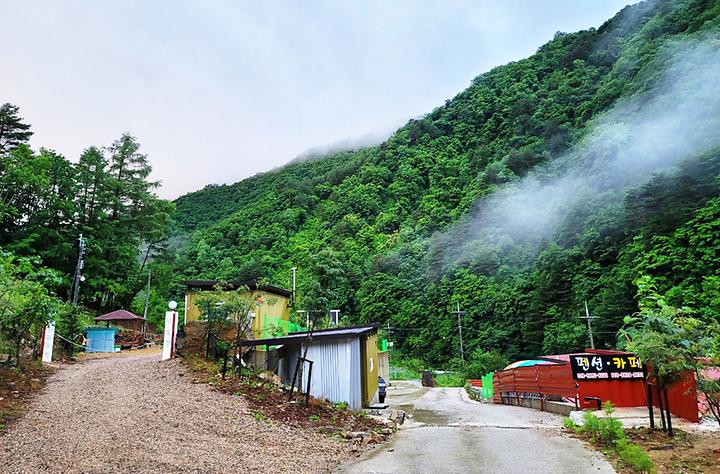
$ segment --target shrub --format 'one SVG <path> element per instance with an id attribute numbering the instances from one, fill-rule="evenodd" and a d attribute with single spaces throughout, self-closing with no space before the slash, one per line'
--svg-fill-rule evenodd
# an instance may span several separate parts
<path id="1" fill-rule="evenodd" d="M 569 417 L 564 417 L 563 420 L 563 425 L 566 429 L 575 431 L 579 428 L 577 424 Z"/>
<path id="2" fill-rule="evenodd" d="M 653 467 L 652 461 L 640 446 L 630 443 L 625 439 L 620 439 L 617 444 L 617 450 L 621 459 L 635 469 L 641 472 L 651 472 Z"/>
<path id="3" fill-rule="evenodd" d="M 583 424 L 579 430 L 580 432 L 587 433 L 595 437 L 599 430 L 599 420 L 597 416 L 587 410 L 583 415 Z"/>
<path id="4" fill-rule="evenodd" d="M 465 382 L 465 377 L 460 373 L 446 373 L 442 374 L 438 374 L 435 376 L 435 380 L 438 387 L 460 387 L 464 386 Z"/>
<path id="5" fill-rule="evenodd" d="M 465 368 L 465 378 L 478 379 L 490 372 L 504 368 L 508 363 L 506 358 L 496 350 L 485 352 L 479 349 L 473 352 Z"/>
<path id="6" fill-rule="evenodd" d="M 584 425 L 577 427 L 573 421 L 568 418 L 564 418 L 564 426 L 569 429 L 574 429 L 578 433 L 584 433 L 590 435 L 595 443 L 604 446 L 608 446 L 614 449 L 623 461 L 640 472 L 651 472 L 653 466 L 650 459 L 641 447 L 628 441 L 620 420 L 616 419 L 611 416 L 614 411 L 612 404 L 608 401 L 602 406 L 608 417 L 603 418 L 599 418 L 592 413 L 588 411 L 583 414 Z"/>

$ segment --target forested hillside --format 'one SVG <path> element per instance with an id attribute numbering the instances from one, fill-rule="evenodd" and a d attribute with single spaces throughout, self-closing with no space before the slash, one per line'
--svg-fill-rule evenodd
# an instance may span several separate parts
<path id="1" fill-rule="evenodd" d="M 411 120 L 380 146 L 314 157 L 229 185 L 212 185 L 176 199 L 175 207 L 153 195 L 157 184 L 149 180 L 150 166 L 133 137 L 127 134 L 105 148 L 89 147 L 76 164 L 48 149 L 33 150 L 26 145 L 32 132 L 16 107 L 6 103 L 0 113 L 0 264 L 3 288 L 10 288 L 0 303 L 0 315 L 11 322 L 1 329 L 20 341 L 28 331 L 19 315 L 38 315 L 37 328 L 42 328 L 48 311 L 32 301 L 56 304 L 58 314 L 71 311 L 59 304 L 70 299 L 80 232 L 89 240 L 79 303 L 95 312 L 125 306 L 142 313 L 147 272 L 153 272 L 149 317 L 159 322 L 168 299 L 181 296 L 181 278 L 228 280 L 266 278 L 278 286 L 289 287 L 292 267 L 298 267 L 298 309 L 322 311 L 338 309 L 353 322 L 379 322 L 392 328 L 390 337 L 401 354 L 442 366 L 458 356 L 459 341 L 455 311 L 460 305 L 466 352 L 498 350 L 509 358 L 576 350 L 590 344 L 584 320 L 578 318 L 587 305 L 594 317 L 595 344 L 613 348 L 624 317 L 638 312 L 637 279 L 654 288 L 673 306 L 686 306 L 704 321 L 718 320 L 720 309 L 720 98 L 715 90 L 720 71 L 720 1 L 651 1 L 627 7 L 598 28 L 574 33 L 559 33 L 532 56 L 480 74 L 467 89 L 418 120 Z"/>
<path id="2" fill-rule="evenodd" d="M 291 266 L 299 267 L 299 309 L 339 309 L 354 321 L 390 323 L 398 346 L 404 353 L 436 362 L 456 357 L 459 341 L 452 311 L 461 304 L 466 350 L 498 348 L 511 357 L 580 349 L 589 344 L 585 322 L 578 318 L 586 300 L 594 317 L 596 345 L 612 347 L 624 317 L 637 311 L 635 279 L 648 274 L 673 304 L 690 306 L 706 318 L 717 318 L 720 311 L 720 200 L 718 143 L 703 135 L 696 144 L 665 143 L 666 136 L 652 136 L 653 116 L 672 113 L 679 101 L 705 103 L 706 97 L 686 97 L 697 64 L 718 61 L 719 2 L 693 0 L 681 2 L 651 1 L 627 7 L 597 29 L 558 35 L 531 57 L 493 69 L 477 77 L 468 88 L 421 119 L 411 121 L 380 146 L 298 163 L 228 186 L 212 187 L 178 198 L 175 219 L 189 238 L 176 267 L 188 277 L 221 279 L 267 277 L 279 285 L 288 286 Z M 603 167 L 603 160 L 648 160 L 648 167 L 622 184 L 595 190 L 585 185 L 586 199 L 573 201 L 547 234 L 483 237 L 483 218 L 500 190 L 522 190 L 528 177 L 546 181 L 581 166 Z M 696 119 L 717 125 L 716 101 L 698 117 L 667 116 L 669 133 L 677 136 L 691 131 L 673 129 L 671 119 L 702 128 Z M 601 152 L 584 143 L 603 124 Z M 696 63 L 678 64 L 680 59 L 700 54 L 710 55 Z M 623 132 L 608 127 L 632 114 Z M 635 147 L 636 156 L 622 157 L 627 147 Z M 625 176 L 624 165 L 606 172 Z M 639 110 L 654 100 L 657 110 Z M 649 157 L 662 154 L 664 161 L 655 163 Z"/>

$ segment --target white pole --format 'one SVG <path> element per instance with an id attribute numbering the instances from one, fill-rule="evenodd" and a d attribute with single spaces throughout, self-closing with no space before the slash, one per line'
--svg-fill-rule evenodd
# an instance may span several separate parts
<path id="1" fill-rule="evenodd" d="M 174 311 L 167 311 L 165 317 L 165 321 L 163 345 L 161 360 L 167 360 L 173 357 L 176 333 L 177 329 L 177 313 Z"/>
<path id="2" fill-rule="evenodd" d="M 292 274 L 292 302 L 293 306 L 295 304 L 296 294 L 296 277 L 297 267 L 293 267 L 291 268 Z"/>

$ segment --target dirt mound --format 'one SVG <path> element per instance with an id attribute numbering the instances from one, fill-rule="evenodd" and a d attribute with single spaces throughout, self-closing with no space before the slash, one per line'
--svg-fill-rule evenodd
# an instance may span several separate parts
<path id="1" fill-rule="evenodd" d="M 205 354 L 207 346 L 207 322 L 203 321 L 191 321 L 184 325 L 184 330 L 178 332 L 177 345 L 178 353 L 182 355 L 197 354 Z M 222 340 L 231 344 L 235 342 L 237 331 L 235 326 L 231 324 L 219 325 L 216 323 L 212 331 L 219 336 Z"/>

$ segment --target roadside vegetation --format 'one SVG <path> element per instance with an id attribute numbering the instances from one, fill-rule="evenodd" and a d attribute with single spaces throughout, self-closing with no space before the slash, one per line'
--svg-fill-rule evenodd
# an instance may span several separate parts
<path id="1" fill-rule="evenodd" d="M 241 397 L 246 401 L 255 420 L 269 423 L 278 422 L 291 426 L 309 428 L 320 434 L 344 439 L 348 433 L 359 432 L 374 432 L 379 434 L 388 435 L 387 427 L 371 418 L 361 411 L 357 412 L 349 409 L 346 403 L 332 403 L 311 397 L 307 406 L 305 404 L 305 395 L 295 394 L 292 402 L 288 400 L 289 391 L 274 375 L 266 372 L 243 370 L 241 376 L 236 376 L 230 370 L 223 380 L 221 365 L 197 355 L 185 355 L 182 362 L 190 369 L 192 381 L 210 384 L 212 388 L 228 395 Z"/>
<path id="2" fill-rule="evenodd" d="M 583 413 L 583 423 L 579 425 L 566 417 L 563 424 L 566 429 L 599 449 L 620 473 L 716 473 L 720 468 L 720 458 L 718 454 L 718 437 L 711 435 L 690 434 L 678 430 L 674 438 L 661 431 L 644 428 L 636 428 L 624 429 L 621 421 L 613 417 L 614 408 L 609 401 L 602 406 L 606 416 L 599 417 L 589 411 Z"/>
<path id="3" fill-rule="evenodd" d="M 461 387 L 465 386 L 467 379 L 478 379 L 487 374 L 502 369 L 508 365 L 508 360 L 496 350 L 487 351 L 478 348 L 468 356 L 468 360 L 464 363 L 458 358 L 454 358 L 442 368 L 428 368 L 421 359 L 413 358 L 392 357 L 390 363 L 391 380 L 414 380 L 421 379 L 423 370 L 428 370 L 432 372 L 437 386 L 446 387 Z"/>
<path id="4" fill-rule="evenodd" d="M 627 437 L 620 420 L 612 417 L 614 409 L 610 402 L 604 402 L 603 407 L 606 417 L 599 417 L 588 411 L 583 414 L 583 424 L 578 426 L 569 418 L 565 418 L 564 423 L 565 428 L 573 431 L 596 446 L 613 461 L 621 463 L 639 473 L 652 473 L 653 465 L 649 457 L 641 447 L 628 441 Z"/>

